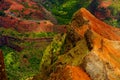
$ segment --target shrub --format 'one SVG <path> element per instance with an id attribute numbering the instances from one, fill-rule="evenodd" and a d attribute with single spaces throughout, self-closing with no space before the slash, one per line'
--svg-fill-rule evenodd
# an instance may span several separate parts
<path id="1" fill-rule="evenodd" d="M 0 16 L 5 16 L 5 15 L 4 11 L 0 11 Z"/>

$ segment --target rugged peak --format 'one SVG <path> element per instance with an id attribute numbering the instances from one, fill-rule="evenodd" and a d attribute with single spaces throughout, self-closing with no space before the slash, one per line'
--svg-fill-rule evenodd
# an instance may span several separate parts
<path id="1" fill-rule="evenodd" d="M 66 75 L 65 78 L 67 79 L 59 79 L 62 80 L 70 80 L 68 79 L 72 76 L 69 76 L 69 72 L 74 73 L 76 74 L 74 76 L 73 74 L 71 80 L 89 80 L 88 78 L 92 79 L 93 80 L 120 80 L 120 59 L 119 61 L 120 53 L 119 55 L 120 49 L 120 29 L 115 28 L 101 21 L 92 15 L 89 11 L 84 8 L 79 9 L 74 15 L 71 23 L 69 27 L 68 26 L 68 31 L 67 35 L 61 35 L 54 39 L 52 43 L 47 48 L 45 51 L 45 52 L 41 61 L 40 68 L 41 71 L 39 75 L 39 76 L 34 77 L 36 78 L 38 77 L 42 79 L 46 78 L 46 80 L 56 80 L 57 77 L 57 80 L 60 76 L 58 75 Z M 86 76 L 87 74 L 89 77 L 83 77 L 82 79 L 78 76 L 80 76 L 79 72 L 81 72 L 81 74 L 85 74 L 83 72 L 79 70 L 79 68 L 86 72 Z M 71 65 L 70 66 L 66 68 L 67 65 Z M 58 46 L 57 47 L 56 49 L 54 45 Z"/>
<path id="2" fill-rule="evenodd" d="M 83 36 L 85 31 L 88 29 L 95 31 L 97 33 L 103 37 L 111 40 L 120 40 L 120 34 L 117 33 L 119 33 L 119 29 L 117 29 L 109 25 L 98 19 L 90 13 L 87 9 L 83 8 L 81 8 L 81 9 L 77 11 L 74 15 L 71 23 L 71 27 L 75 29 L 75 33 L 76 32 L 81 35 Z M 81 28 L 83 28 L 84 26 L 84 29 L 81 30 Z"/>

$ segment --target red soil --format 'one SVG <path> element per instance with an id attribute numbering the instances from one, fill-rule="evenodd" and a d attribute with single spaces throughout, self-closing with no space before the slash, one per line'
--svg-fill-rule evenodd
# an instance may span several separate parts
<path id="1" fill-rule="evenodd" d="M 119 30 L 119 29 L 113 27 L 107 24 L 102 21 L 101 21 L 92 15 L 90 12 L 83 8 L 80 9 L 82 10 L 80 10 L 76 13 L 80 13 L 75 16 L 77 18 L 79 16 L 81 16 L 83 19 L 84 20 L 88 21 L 89 25 L 85 25 L 87 26 L 91 29 L 95 31 L 95 32 L 108 39 L 113 40 L 120 40 L 120 35 L 118 34 Z"/>
<path id="2" fill-rule="evenodd" d="M 79 67 L 73 66 L 68 66 L 70 65 L 67 66 L 64 68 L 63 69 L 59 69 L 56 73 L 52 73 L 50 79 L 48 80 L 91 80 L 87 74 Z"/>

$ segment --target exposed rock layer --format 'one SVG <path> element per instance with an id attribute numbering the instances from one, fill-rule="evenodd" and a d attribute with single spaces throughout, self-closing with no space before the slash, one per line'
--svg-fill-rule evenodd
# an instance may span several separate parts
<path id="1" fill-rule="evenodd" d="M 97 80 L 120 80 L 120 59 L 119 61 L 120 53 L 119 55 L 120 49 L 120 30 L 109 25 L 99 20 L 93 16 L 90 12 L 83 8 L 79 9 L 74 15 L 71 23 L 69 27 L 68 26 L 68 31 L 65 37 L 65 34 L 55 38 L 51 44 L 46 50 L 43 56 L 40 66 L 40 74 L 34 77 L 34 79 L 51 80 L 90 80 L 88 79 Z M 78 71 L 73 72 L 76 74 L 78 73 L 78 75 L 74 75 L 71 79 L 71 76 L 69 76 L 69 71 L 70 71 L 72 75 L 72 71 L 74 71 L 74 68 L 78 68 L 78 67 L 82 69 L 86 74 L 84 75 L 88 77 L 79 77 L 79 75 L 83 75 L 85 73 L 81 74 Z M 68 66 L 69 65 L 70 70 L 69 68 L 67 72 L 66 70 L 66 66 Z M 63 75 L 59 75 L 62 73 L 64 73 Z M 57 40 L 57 44 L 56 42 Z"/>
<path id="2" fill-rule="evenodd" d="M 51 42 L 53 38 L 35 38 L 37 39 L 31 38 L 26 38 L 22 39 L 9 36 L 0 36 L 0 46 L 6 46 L 11 48 L 15 50 L 20 52 L 21 51 L 25 48 L 27 48 L 25 46 L 21 46 L 20 43 L 30 42 L 29 43 L 31 42 L 40 43 L 41 43 L 41 44 L 45 42 L 48 43 L 50 43 Z M 41 47 L 39 46 L 43 47 L 44 46 L 39 45 L 38 47 Z M 47 46 L 47 45 L 46 44 L 46 46 Z"/>
<path id="3" fill-rule="evenodd" d="M 71 66 L 67 66 L 64 68 L 56 70 L 56 72 L 52 73 L 49 80 L 91 80 L 88 76 L 80 67 Z"/>
<path id="4" fill-rule="evenodd" d="M 0 3 L 0 8 L 1 12 L 0 13 L 0 27 L 10 28 L 14 28 L 16 30 L 20 32 L 51 32 L 53 29 L 53 24 L 57 24 L 57 21 L 52 14 L 48 11 L 41 5 L 38 6 L 37 3 L 33 2 L 35 1 L 27 0 L 4 0 L 3 3 Z"/>

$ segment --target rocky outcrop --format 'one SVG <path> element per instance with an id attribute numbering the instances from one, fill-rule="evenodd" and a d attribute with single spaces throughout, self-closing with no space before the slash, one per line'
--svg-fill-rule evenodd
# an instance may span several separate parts
<path id="1" fill-rule="evenodd" d="M 119 29 L 115 28 L 112 27 L 99 20 L 92 15 L 86 10 L 82 8 L 82 9 L 75 13 L 75 14 L 72 21 L 71 26 L 73 30 L 74 28 L 75 33 L 80 34 L 78 35 L 86 39 L 86 42 L 89 50 L 88 55 L 87 54 L 83 60 L 83 63 L 84 67 L 83 67 L 90 76 L 92 80 L 119 80 L 120 78 L 120 71 L 119 73 L 120 67 L 120 63 L 118 59 L 120 55 L 119 53 L 120 47 L 119 48 L 120 34 Z"/>
<path id="2" fill-rule="evenodd" d="M 80 67 L 71 66 L 67 66 L 63 68 L 59 68 L 55 71 L 57 72 L 55 72 L 50 75 L 50 79 L 48 80 L 91 80 L 88 76 Z"/>
<path id="3" fill-rule="evenodd" d="M 43 80 L 120 80 L 120 59 L 119 61 L 120 53 L 119 55 L 120 49 L 120 29 L 116 28 L 113 27 L 101 21 L 92 15 L 90 12 L 83 8 L 79 9 L 74 15 L 71 23 L 67 30 L 69 31 L 65 34 L 58 35 L 48 47 L 47 49 L 46 49 L 40 64 L 40 73 L 33 78 L 33 80 L 35 79 L 36 80 L 42 79 Z M 83 74 L 79 74 L 80 71 Z M 82 69 L 82 71 L 80 70 L 78 69 Z M 69 72 L 70 70 L 70 74 Z"/>
<path id="4" fill-rule="evenodd" d="M 22 33 L 27 32 L 52 32 L 53 30 L 53 23 L 49 21 L 45 20 L 38 21 L 34 20 L 23 20 L 13 17 L 8 16 L 2 17 L 0 15 L 0 26 L 6 28 L 12 28 L 19 32 L 24 32 Z"/>
<path id="5" fill-rule="evenodd" d="M 58 23 L 57 22 L 53 15 L 48 11 L 41 5 L 38 6 L 36 2 L 29 0 L 15 0 L 17 1 L 13 0 L 7 0 L 2 3 L 5 5 L 7 5 L 8 2 L 10 4 L 9 7 L 6 8 L 5 12 L 7 15 L 16 17 L 25 19 L 40 20 L 49 20 L 54 23 Z M 2 4 L 1 7 L 3 7 Z"/>
<path id="6" fill-rule="evenodd" d="M 7 78 L 5 68 L 4 59 L 2 51 L 0 49 L 0 80 L 7 80 Z"/>
<path id="7" fill-rule="evenodd" d="M 11 28 L 16 30 L 16 31 L 24 33 L 25 32 L 53 32 L 62 33 L 66 32 L 66 25 L 54 25 L 51 21 L 45 20 L 35 21 L 37 20 L 23 20 L 10 16 L 3 16 L 5 17 L 0 16 L 0 26 L 6 28 Z"/>
<path id="8" fill-rule="evenodd" d="M 27 0 L 7 0 L 3 1 L 3 3 L 0 3 L 1 6 L 0 7 L 1 12 L 0 13 L 0 27 L 11 28 L 13 28 L 19 32 L 51 32 L 53 29 L 52 28 L 54 24 L 57 24 L 57 21 L 52 14 L 48 11 L 41 5 L 38 6 L 37 3 L 33 2 L 35 1 Z"/>

